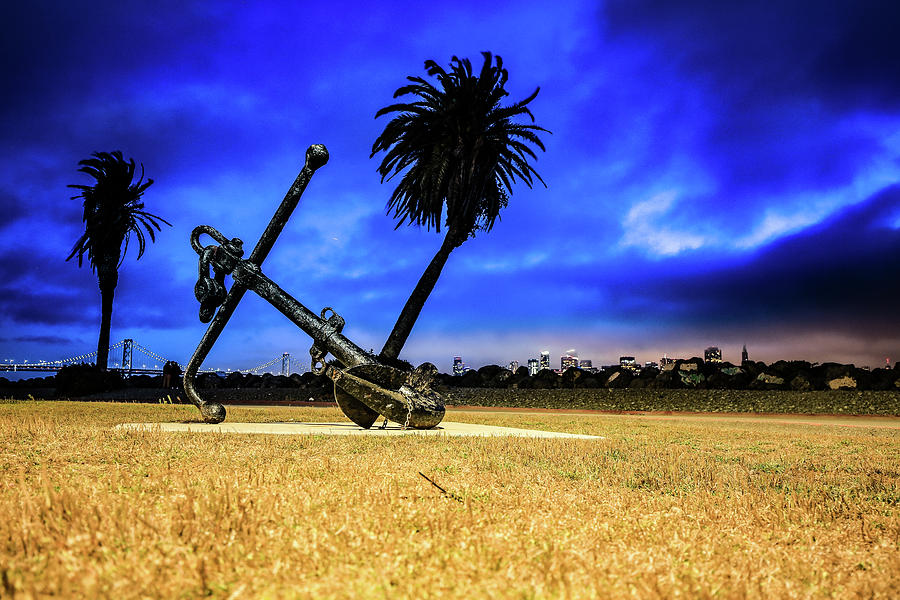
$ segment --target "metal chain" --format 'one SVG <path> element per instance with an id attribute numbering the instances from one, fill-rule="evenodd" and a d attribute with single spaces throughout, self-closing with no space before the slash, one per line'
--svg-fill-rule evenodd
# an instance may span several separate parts
<path id="1" fill-rule="evenodd" d="M 402 427 L 402 430 L 407 430 L 409 425 L 412 409 L 412 403 L 407 399 L 405 399 L 406 403 L 407 411 L 405 422 Z"/>

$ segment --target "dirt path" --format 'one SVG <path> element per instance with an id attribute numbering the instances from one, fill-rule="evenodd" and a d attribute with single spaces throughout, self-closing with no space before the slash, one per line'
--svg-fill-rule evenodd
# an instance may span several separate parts
<path id="1" fill-rule="evenodd" d="M 737 422 L 849 427 L 878 428 L 900 430 L 900 417 L 884 416 L 824 415 L 727 413 L 655 412 L 607 411 L 584 409 L 575 410 L 463 406 L 448 406 L 448 411 L 470 411 L 475 412 L 533 414 L 578 415 L 594 414 L 600 416 L 638 418 L 650 420 L 671 420 L 701 422 Z"/>
<path id="2" fill-rule="evenodd" d="M 671 412 L 609 411 L 586 409 L 555 409 L 500 407 L 486 407 L 462 405 L 447 405 L 448 414 L 455 412 L 503 413 L 543 415 L 594 415 L 615 418 L 639 418 L 649 420 L 672 420 L 694 422 L 730 422 L 765 423 L 816 426 L 826 426 L 891 429 L 900 431 L 900 416 L 853 415 L 782 414 Z M 233 405 L 236 407 L 256 409 L 272 408 L 272 405 Z M 304 406 L 320 406 L 337 407 L 333 403 L 295 403 Z"/>

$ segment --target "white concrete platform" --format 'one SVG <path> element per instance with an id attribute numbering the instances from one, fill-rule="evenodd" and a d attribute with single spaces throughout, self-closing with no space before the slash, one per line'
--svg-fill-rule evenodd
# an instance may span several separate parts
<path id="1" fill-rule="evenodd" d="M 604 439 L 598 436 L 565 433 L 443 421 L 438 427 L 428 430 L 403 429 L 398 425 L 392 423 L 386 429 L 382 429 L 377 425 L 370 429 L 364 429 L 352 423 L 318 423 L 296 422 L 256 423 L 233 423 L 225 422 L 218 424 L 194 423 L 126 423 L 117 425 L 116 429 L 148 431 L 239 434 L 314 435 L 344 435 L 387 436 L 410 435 L 433 436 L 478 436 L 483 437 L 510 436 L 538 438 Z"/>

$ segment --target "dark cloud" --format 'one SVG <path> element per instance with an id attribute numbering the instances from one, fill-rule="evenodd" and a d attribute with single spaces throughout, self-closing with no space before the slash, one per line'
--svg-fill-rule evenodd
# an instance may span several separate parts
<path id="1" fill-rule="evenodd" d="M 889 0 L 871 0 L 867 1 L 842 3 L 841 28 L 829 43 L 825 45 L 814 64 L 812 74 L 827 93 L 850 104 L 871 105 L 894 113 L 900 106 L 900 78 L 897 73 L 900 62 L 900 46 L 897 42 L 897 25 L 900 21 L 900 4 Z"/>
<path id="2" fill-rule="evenodd" d="M 7 319 L 19 324 L 35 324 L 56 326 L 65 325 L 84 325 L 96 321 L 96 313 L 99 313 L 99 298 L 89 298 L 85 295 L 63 291 L 44 288 L 28 288 L 2 286 L 0 290 L 0 312 Z"/>
<path id="3" fill-rule="evenodd" d="M 7 190 L 0 189 L 0 229 L 7 227 L 19 220 L 27 214 L 25 204 L 21 201 L 17 195 Z"/>
<path id="4" fill-rule="evenodd" d="M 72 290 L 96 289 L 96 278 L 91 274 L 90 265 L 86 263 L 80 270 L 77 265 L 77 259 L 67 262 L 65 260 L 69 250 L 68 246 L 57 254 L 52 253 L 55 249 L 42 243 L 42 230 L 29 221 L 24 221 L 21 226 L 17 225 L 14 232 L 4 232 L 4 240 L 13 241 L 0 249 L 0 284 L 5 289 L 54 288 Z"/>
<path id="5" fill-rule="evenodd" d="M 900 295 L 900 231 L 893 224 L 900 213 L 900 186 L 894 186 L 857 205 L 847 208 L 820 224 L 775 242 L 743 260 L 712 268 L 692 267 L 690 258 L 667 261 L 655 273 L 647 272 L 642 283 L 621 295 L 617 311 L 630 318 L 650 317 L 645 311 L 650 308 L 654 317 L 690 326 L 727 326 L 731 324 L 761 328 L 787 324 L 814 325 L 824 330 L 861 334 L 900 334 L 896 300 Z"/>
<path id="6" fill-rule="evenodd" d="M 0 343 L 33 343 L 51 345 L 62 345 L 70 343 L 70 339 L 58 336 L 48 335 L 36 335 L 32 336 L 19 336 L 11 338 L 0 338 Z"/>
<path id="7" fill-rule="evenodd" d="M 180 70 L 199 70 L 205 67 L 201 53 L 184 50 L 215 43 L 216 29 L 212 25 L 223 15 L 213 7 L 204 7 L 204 3 L 164 1 L 155 3 L 152 7 L 133 1 L 82 3 L 62 3 L 51 0 L 37 0 L 26 3 L 4 3 L 0 15 L 5 27 L 0 42 L 0 51 L 4 57 L 4 100 L 0 113 L 26 105 L 39 108 L 88 95 L 99 89 L 112 90 L 125 83 L 131 73 L 161 64 L 168 65 L 171 74 Z"/>
<path id="8" fill-rule="evenodd" d="M 664 48 L 669 58 L 687 72 L 715 81 L 715 88 L 726 94 L 756 102 L 788 95 L 828 92 L 820 96 L 828 102 L 832 95 L 893 99 L 893 111 L 897 110 L 897 94 L 900 90 L 896 67 L 900 58 L 900 47 L 896 42 L 896 25 L 900 20 L 900 5 L 890 0 L 862 0 L 850 2 L 820 2 L 813 0 L 787 0 L 775 3 L 747 0 L 713 3 L 702 0 L 615 0 L 605 4 L 602 16 L 609 34 L 617 38 L 640 37 Z"/>
<path id="9" fill-rule="evenodd" d="M 608 36 L 614 43 L 637 46 L 653 54 L 647 68 L 633 74 L 646 92 L 647 106 L 661 105 L 659 116 L 648 108 L 642 124 L 651 127 L 646 158 L 630 173 L 660 173 L 685 155 L 700 166 L 713 183 L 710 196 L 696 198 L 695 209 L 685 208 L 691 219 L 702 216 L 702 209 L 718 203 L 737 213 L 749 214 L 766 197 L 814 190 L 822 192 L 848 184 L 885 154 L 880 131 L 858 127 L 853 121 L 860 112 L 876 108 L 900 115 L 900 102 L 896 102 L 900 83 L 896 65 L 900 63 L 900 44 L 895 44 L 894 26 L 900 17 L 900 4 L 883 1 L 828 3 L 792 0 L 774 3 L 751 0 L 711 3 L 702 1 L 625 0 L 606 3 L 602 16 Z"/>
<path id="10" fill-rule="evenodd" d="M 53 325 L 94 325 L 99 319 L 100 298 L 96 277 L 86 260 L 79 269 L 76 258 L 65 262 L 69 247 L 57 255 L 40 242 L 40 232 L 28 233 L 19 231 L 19 242 L 0 251 L 0 314 L 20 325 L 38 324 Z M 182 281 L 165 254 L 149 241 L 146 253 L 140 261 L 136 261 L 135 247 L 130 248 L 119 270 L 119 281 L 116 291 L 113 320 L 113 327 L 124 327 L 134 324 L 166 330 L 190 323 L 196 310 L 193 294 L 193 281 Z M 38 241 L 30 248 L 27 243 Z M 169 236 L 169 230 L 161 233 Z"/>
<path id="11" fill-rule="evenodd" d="M 51 204 L 41 201 L 22 193 L 0 189 L 0 230 L 8 228 L 15 228 L 7 232 L 11 237 L 23 234 L 30 239 L 36 239 L 35 230 L 44 227 L 56 227 L 67 224 L 75 226 L 80 225 L 82 218 L 82 205 L 80 201 L 71 200 L 72 190 L 66 188 L 64 184 L 49 183 L 49 187 L 58 189 L 58 193 Z"/>

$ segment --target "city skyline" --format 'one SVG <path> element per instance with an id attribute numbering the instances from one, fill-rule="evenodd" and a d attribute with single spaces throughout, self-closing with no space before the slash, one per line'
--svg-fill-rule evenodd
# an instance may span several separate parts
<path id="1" fill-rule="evenodd" d="M 453 54 L 479 62 L 481 50 L 503 56 L 511 102 L 542 89 L 530 106 L 537 123 L 552 132 L 534 165 L 548 187 L 517 185 L 492 232 L 480 233 L 452 254 L 400 357 L 416 364 L 429 360 L 448 373 L 455 354 L 474 364 L 524 364 L 540 349 L 577 349 L 596 364 L 614 364 L 618 357 L 700 356 L 712 344 L 735 362 L 745 343 L 754 361 L 801 360 L 879 366 L 900 352 L 900 85 L 895 73 L 900 54 L 892 25 L 900 20 L 900 4 L 871 0 L 823 5 L 811 0 L 765 5 L 744 0 L 721 4 L 644 0 L 427 4 L 393 1 L 376 4 L 164 0 L 138 11 L 131 3 L 6 3 L 0 11 L 8 30 L 1 40 L 6 88 L 0 112 L 0 358 L 52 361 L 96 349 L 101 307 L 95 275 L 64 260 L 82 231 L 81 206 L 67 185 L 90 183 L 76 163 L 94 152 L 120 150 L 156 181 L 144 194 L 147 209 L 171 221 L 138 262 L 131 246 L 120 270 L 110 341 L 131 338 L 165 357 L 186 363 L 204 332 L 193 292 L 198 266 L 187 237 L 195 225 L 208 224 L 252 247 L 302 165 L 306 146 L 323 142 L 331 152 L 263 266 L 264 273 L 315 312 L 330 305 L 347 320 L 344 333 L 362 348 L 380 350 L 410 291 L 442 241 L 434 232 L 396 225 L 384 209 L 393 187 L 380 181 L 370 149 L 386 120 L 373 118 L 409 76 L 425 76 L 425 59 L 447 66 Z M 249 293 L 205 364 L 246 369 L 288 352 L 304 358 L 312 341 L 270 306 Z"/>
<path id="2" fill-rule="evenodd" d="M 700 358 L 705 362 L 739 365 L 749 360 L 748 349 L 743 344 L 740 361 L 730 361 L 723 354 L 720 348 L 712 346 L 705 349 L 702 357 L 698 355 L 676 357 L 665 354 L 656 361 L 644 361 L 629 355 L 620 356 L 617 361 L 603 361 L 594 366 L 593 359 L 580 358 L 576 349 L 570 349 L 560 356 L 560 366 L 556 370 L 546 360 L 544 368 L 561 373 L 571 367 L 590 370 L 595 372 L 618 366 L 640 370 L 645 367 L 658 368 L 679 360 L 690 360 Z M 286 374 L 308 372 L 310 365 L 302 359 L 286 352 L 260 365 L 247 369 L 226 367 L 222 368 L 206 365 L 203 370 L 222 373 L 229 372 L 244 372 Z M 161 373 L 165 359 L 138 345 L 139 350 L 150 354 L 140 358 L 127 368 L 114 353 L 110 355 L 110 368 L 139 373 L 151 373 L 155 370 Z M 452 367 L 442 372 L 457 375 L 486 366 L 502 366 L 502 363 L 489 363 L 472 366 L 466 363 L 463 356 L 455 355 L 452 361 Z M 521 364 L 516 358 L 508 362 L 506 368 L 515 373 L 520 366 L 527 369 L 530 375 L 534 375 L 541 370 L 541 359 L 532 357 Z M 21 371 L 3 371 L 0 376 L 14 381 L 19 379 L 45 376 L 49 372 L 25 369 Z M 891 369 L 894 365 L 889 356 L 883 365 L 854 365 L 863 369 L 887 367 Z M 25 361 L 26 366 L 36 367 L 40 365 L 53 366 L 61 361 Z M 77 364 L 77 358 L 90 358 L 90 354 L 77 357 L 69 357 L 64 364 Z M 121 346 L 123 342 L 130 349 L 125 351 L 131 353 L 132 340 L 124 340 L 115 346 Z M 0 365 L 9 366 L 13 359 L 2 359 Z M 550 351 L 541 351 L 540 356 L 549 360 Z"/>

